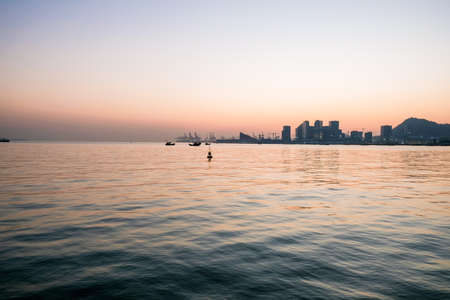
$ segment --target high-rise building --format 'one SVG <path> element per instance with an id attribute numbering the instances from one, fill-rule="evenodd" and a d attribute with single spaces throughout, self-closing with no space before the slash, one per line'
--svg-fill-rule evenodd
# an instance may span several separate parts
<path id="1" fill-rule="evenodd" d="M 329 121 L 329 125 L 327 129 L 326 139 L 327 138 L 335 139 L 340 137 L 341 133 L 341 132 L 339 129 L 339 121 Z"/>
<path id="2" fill-rule="evenodd" d="M 291 141 L 291 126 L 287 125 L 285 125 L 284 127 L 283 125 L 282 136 L 282 142 L 285 143 L 290 143 Z"/>
<path id="3" fill-rule="evenodd" d="M 391 141 L 392 139 L 392 126 L 390 125 L 382 125 L 380 129 L 380 136 L 382 141 Z"/>
<path id="4" fill-rule="evenodd" d="M 339 121 L 329 121 L 329 125 L 330 129 L 332 129 L 338 131 L 339 129 Z"/>
<path id="5" fill-rule="evenodd" d="M 364 135 L 364 142 L 368 144 L 371 144 L 372 142 L 372 132 L 366 132 Z"/>
<path id="6" fill-rule="evenodd" d="M 303 139 L 310 139 L 312 136 L 310 128 L 309 121 L 304 121 L 301 126 L 302 126 L 302 131 Z"/>
<path id="7" fill-rule="evenodd" d="M 361 131 L 351 131 L 351 135 L 350 136 L 353 141 L 357 142 L 361 142 L 363 139 L 363 132 Z"/>
<path id="8" fill-rule="evenodd" d="M 312 138 L 315 140 L 322 140 L 324 137 L 324 132 L 323 123 L 321 120 L 317 120 L 314 122 L 314 126 L 311 131 Z"/>
<path id="9" fill-rule="evenodd" d="M 295 130 L 295 140 L 298 141 L 303 139 L 302 125 L 299 125 Z"/>

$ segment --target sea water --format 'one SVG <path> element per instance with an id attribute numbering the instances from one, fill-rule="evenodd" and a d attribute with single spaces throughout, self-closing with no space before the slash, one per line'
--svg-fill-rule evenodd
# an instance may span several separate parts
<path id="1" fill-rule="evenodd" d="M 102 298 L 133 299 L 242 299 L 251 298 L 296 299 L 301 298 L 368 299 L 450 299 L 450 147 L 295 145 L 251 145 L 211 144 L 212 162 L 207 161 L 208 146 L 193 147 L 178 143 L 171 148 L 159 143 L 10 143 L 0 145 L 0 298 L 8 299 L 24 297 L 48 299 L 71 298 L 95 299 Z"/>

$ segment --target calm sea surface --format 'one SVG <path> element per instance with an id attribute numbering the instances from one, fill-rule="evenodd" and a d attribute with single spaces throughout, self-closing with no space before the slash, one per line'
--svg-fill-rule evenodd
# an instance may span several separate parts
<path id="1" fill-rule="evenodd" d="M 115 298 L 119 299 L 162 298 L 224 299 L 247 298 L 446 299 L 450 299 L 450 147 L 315 146 L 311 145 L 212 145 L 213 161 L 208 163 L 206 146 L 190 147 L 185 144 L 167 147 L 162 144 L 40 143 L 0 143 L 0 298 Z"/>

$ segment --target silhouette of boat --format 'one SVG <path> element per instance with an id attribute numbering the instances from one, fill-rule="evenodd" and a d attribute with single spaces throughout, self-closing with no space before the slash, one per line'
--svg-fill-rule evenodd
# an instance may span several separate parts
<path id="1" fill-rule="evenodd" d="M 201 142 L 193 142 L 195 143 L 190 143 L 189 146 L 200 146 L 201 144 Z"/>
<path id="2" fill-rule="evenodd" d="M 6 138 L 0 138 L 0 142 L 10 142 L 10 140 Z"/>
<path id="3" fill-rule="evenodd" d="M 173 142 L 169 141 L 164 144 L 167 146 L 173 146 L 176 144 Z"/>

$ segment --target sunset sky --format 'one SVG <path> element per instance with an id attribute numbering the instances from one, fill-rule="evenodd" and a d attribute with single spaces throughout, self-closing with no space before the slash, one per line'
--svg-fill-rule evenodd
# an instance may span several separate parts
<path id="1" fill-rule="evenodd" d="M 283 125 L 297 126 L 304 120 L 340 120 L 342 130 L 371 130 L 378 134 L 380 125 L 389 124 L 396 125 L 408 117 L 415 116 L 443 123 L 450 123 L 450 1 L 210 1 L 5 1 L 0 1 L 0 135 L 12 138 L 86 140 L 162 140 L 193 131 L 203 134 L 212 131 L 218 136 L 236 135 L 241 131 L 252 133 L 280 131 Z"/>

